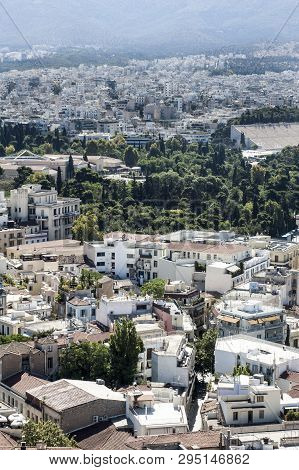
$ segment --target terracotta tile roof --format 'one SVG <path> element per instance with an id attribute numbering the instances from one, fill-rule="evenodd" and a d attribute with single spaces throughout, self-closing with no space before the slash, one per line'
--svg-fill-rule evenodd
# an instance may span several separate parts
<path id="1" fill-rule="evenodd" d="M 73 255 L 59 255 L 58 261 L 59 263 L 59 265 L 66 264 L 84 264 L 84 258 L 83 254 L 81 255 L 75 255 L 71 254 Z"/>
<path id="2" fill-rule="evenodd" d="M 129 449 L 140 450 L 145 448 L 150 445 L 160 446 L 178 442 L 190 450 L 194 446 L 203 449 L 215 449 L 219 448 L 220 442 L 220 432 L 216 431 L 188 433 L 166 435 L 134 437 L 127 431 L 118 431 L 110 421 L 103 423 L 99 423 L 73 433 L 73 435 L 79 447 L 84 450 L 125 450 Z"/>
<path id="3" fill-rule="evenodd" d="M 96 332 L 92 333 L 80 332 L 78 331 L 73 333 L 73 342 L 78 343 L 85 341 L 98 343 L 99 342 L 103 342 L 109 339 L 112 333 L 108 332 Z"/>
<path id="4" fill-rule="evenodd" d="M 227 253 L 237 253 L 247 251 L 248 247 L 246 245 L 232 244 L 215 245 L 209 244 L 205 244 L 193 242 L 173 242 L 168 244 L 168 249 L 174 251 L 204 252 L 224 254 Z"/>
<path id="5" fill-rule="evenodd" d="M 76 306 L 89 306 L 90 304 L 89 300 L 78 298 L 80 297 L 74 297 L 68 300 L 69 305 L 70 304 Z"/>
<path id="6" fill-rule="evenodd" d="M 289 392 L 287 392 L 290 397 L 295 398 L 299 398 L 299 385 L 295 385 Z"/>
<path id="7" fill-rule="evenodd" d="M 16 342 L 11 342 L 11 343 L 0 345 L 0 356 L 1 358 L 4 354 L 11 353 L 24 355 L 28 355 L 33 346 L 28 345 L 28 343 Z"/>
<path id="8" fill-rule="evenodd" d="M 79 448 L 85 450 L 122 450 L 126 449 L 125 443 L 132 435 L 127 431 L 121 431 L 117 430 L 113 424 L 109 420 L 109 422 L 98 423 L 91 426 L 87 428 L 82 429 L 72 434 L 75 439 Z"/>
<path id="9" fill-rule="evenodd" d="M 95 400 L 94 396 L 81 389 L 77 387 L 65 380 L 59 380 L 59 381 L 50 383 L 40 386 L 28 390 L 29 394 L 38 399 L 43 401 L 47 406 L 59 412 L 67 409 L 91 402 Z"/>
<path id="10" fill-rule="evenodd" d="M 14 450 L 18 445 L 18 443 L 10 436 L 2 431 L 0 431 L 0 450 Z"/>
<path id="11" fill-rule="evenodd" d="M 202 431 L 197 431 L 199 432 L 166 435 L 150 436 L 144 436 L 136 438 L 130 438 L 126 443 L 127 448 L 138 450 L 143 449 L 150 445 L 161 446 L 169 444 L 178 442 L 189 450 L 194 446 L 201 449 L 215 449 L 219 448 L 220 444 L 220 432 L 216 431 L 210 431 L 206 432 Z"/>
<path id="12" fill-rule="evenodd" d="M 204 402 L 201 408 L 201 414 L 206 413 L 217 409 L 218 404 L 217 400 L 213 400 L 205 402 Z"/>
<path id="13" fill-rule="evenodd" d="M 12 389 L 16 393 L 21 396 L 26 397 L 26 391 L 40 386 L 49 383 L 49 382 L 45 380 L 29 374 L 26 372 L 22 372 L 14 375 L 2 381 L 4 384 Z"/>
<path id="14" fill-rule="evenodd" d="M 299 384 L 299 372 L 287 371 L 286 371 L 282 373 L 280 377 L 281 378 L 290 382 L 296 383 Z"/>

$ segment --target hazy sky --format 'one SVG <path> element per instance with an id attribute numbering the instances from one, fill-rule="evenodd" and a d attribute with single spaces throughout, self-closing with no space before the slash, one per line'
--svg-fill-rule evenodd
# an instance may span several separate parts
<path id="1" fill-rule="evenodd" d="M 1 0 L 23 33 L 31 43 L 46 43 L 58 45 L 73 45 L 96 44 L 109 47 L 161 48 L 166 47 L 189 47 L 193 48 L 218 45 L 243 44 L 272 39 L 297 3 L 297 0 L 97 0 Z M 0 6 L 0 45 L 9 45 L 22 44 L 22 38 Z M 282 40 L 299 39 L 299 7 L 280 36 Z"/>

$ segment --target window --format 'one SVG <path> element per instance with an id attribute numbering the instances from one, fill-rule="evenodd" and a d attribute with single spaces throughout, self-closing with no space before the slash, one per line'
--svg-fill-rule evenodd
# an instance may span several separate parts
<path id="1" fill-rule="evenodd" d="M 145 310 L 147 306 L 145 305 L 147 304 L 141 304 L 136 306 L 136 310 L 139 310 L 137 311 L 141 310 Z"/>
<path id="2" fill-rule="evenodd" d="M 97 262 L 97 266 L 105 266 L 105 262 Z"/>
<path id="3" fill-rule="evenodd" d="M 131 258 L 130 259 L 134 258 L 134 254 L 127 254 L 127 258 Z"/>
<path id="4" fill-rule="evenodd" d="M 127 264 L 127 268 L 132 268 L 135 266 L 132 264 Z"/>
<path id="5" fill-rule="evenodd" d="M 158 275 L 155 271 L 153 274 L 153 279 L 157 279 Z"/>
<path id="6" fill-rule="evenodd" d="M 48 369 L 52 369 L 53 367 L 53 358 L 51 357 L 50 356 L 47 360 L 47 365 Z"/>
<path id="7" fill-rule="evenodd" d="M 264 410 L 260 410 L 259 413 L 259 419 L 264 419 Z"/>
<path id="8" fill-rule="evenodd" d="M 257 402 L 264 402 L 264 396 L 258 395 L 257 398 Z"/>
<path id="9" fill-rule="evenodd" d="M 98 252 L 97 255 L 97 257 L 104 257 L 105 256 L 105 252 Z"/>
<path id="10" fill-rule="evenodd" d="M 238 412 L 233 412 L 233 421 L 237 421 L 238 419 Z"/>
<path id="11" fill-rule="evenodd" d="M 154 268 L 157 268 L 158 266 L 158 262 L 156 261 L 154 261 Z"/>
<path id="12" fill-rule="evenodd" d="M 158 256 L 158 251 L 156 250 L 154 250 L 154 255 L 155 257 Z"/>

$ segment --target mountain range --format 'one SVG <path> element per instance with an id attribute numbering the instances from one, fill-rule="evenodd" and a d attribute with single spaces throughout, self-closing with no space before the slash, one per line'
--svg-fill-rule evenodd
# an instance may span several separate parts
<path id="1" fill-rule="evenodd" d="M 73 46 L 96 45 L 105 48 L 119 50 L 146 50 L 198 51 L 208 48 L 226 46 L 245 45 L 272 40 L 278 32 L 296 4 L 297 0 L 119 0 L 0 0 L 0 46 L 24 46 L 24 41 L 8 16 L 1 7 L 1 1 L 25 37 L 32 44 L 48 44 L 58 46 Z M 299 7 L 280 35 L 280 41 L 299 40 Z"/>

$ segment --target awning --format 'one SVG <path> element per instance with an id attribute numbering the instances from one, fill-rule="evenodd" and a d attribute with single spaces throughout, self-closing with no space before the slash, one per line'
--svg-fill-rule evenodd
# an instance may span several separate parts
<path id="1" fill-rule="evenodd" d="M 228 271 L 231 273 L 235 273 L 241 270 L 238 266 L 234 265 L 235 266 L 228 267 L 227 270 Z"/>
<path id="2" fill-rule="evenodd" d="M 258 324 L 258 321 L 256 320 L 250 320 L 247 322 L 251 325 L 255 325 Z"/>
<path id="3" fill-rule="evenodd" d="M 274 316 L 264 317 L 259 320 L 262 320 L 264 322 L 268 322 L 273 321 L 280 320 L 280 317 L 277 315 L 272 315 Z"/>
<path id="4" fill-rule="evenodd" d="M 224 321 L 235 324 L 239 322 L 240 320 L 239 318 L 229 317 L 230 316 L 219 315 L 217 318 L 217 320 Z"/>

